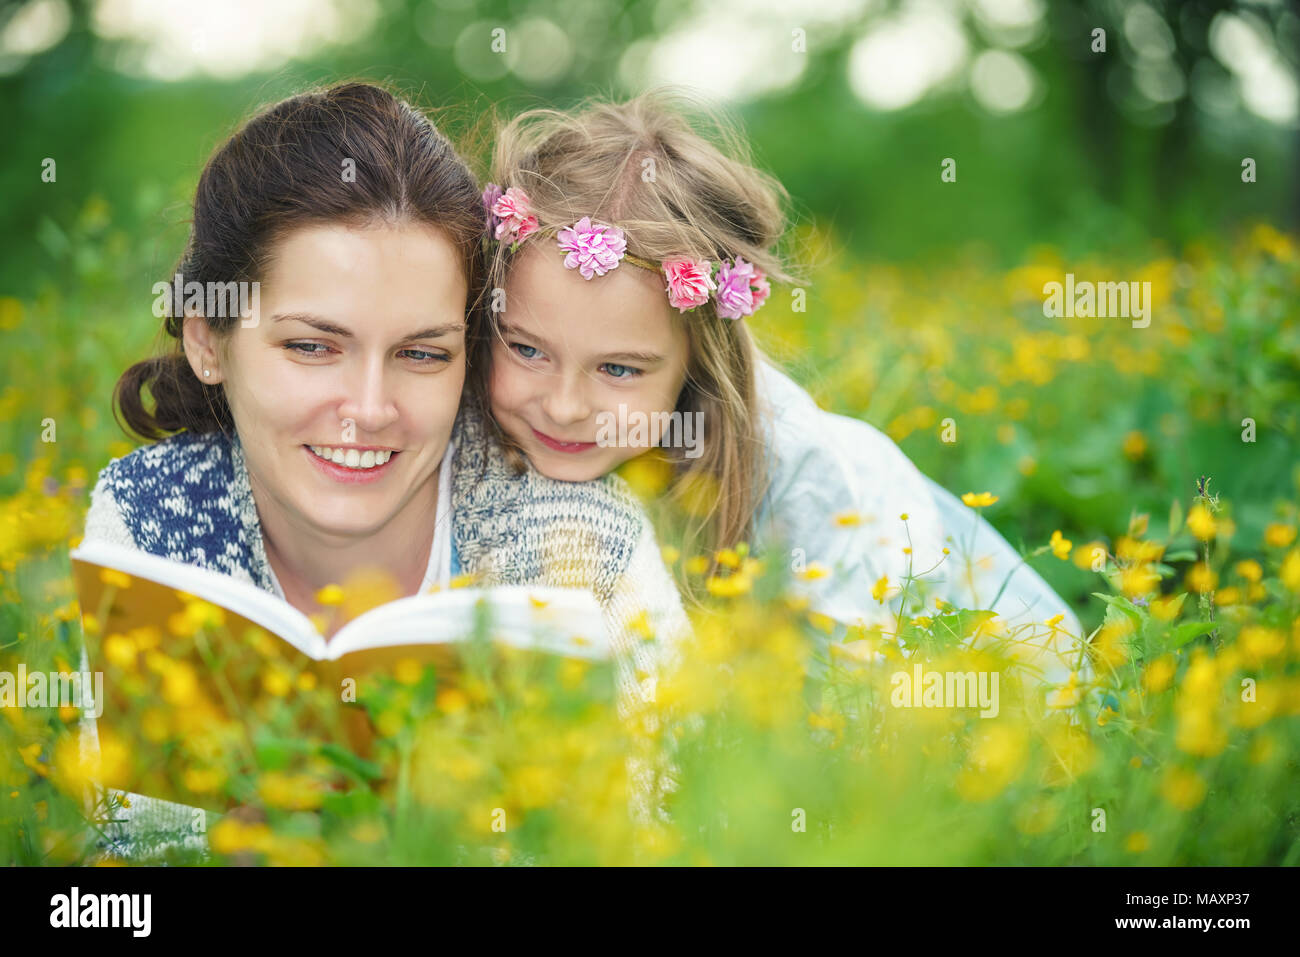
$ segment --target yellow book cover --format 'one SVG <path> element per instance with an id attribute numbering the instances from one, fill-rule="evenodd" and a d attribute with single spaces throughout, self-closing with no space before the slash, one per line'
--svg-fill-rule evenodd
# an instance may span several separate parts
<path id="1" fill-rule="evenodd" d="M 587 687 L 613 700 L 612 650 L 599 605 L 590 591 L 542 586 L 504 586 L 436 591 L 387 602 L 354 617 L 327 639 L 306 615 L 275 595 L 227 575 L 109 543 L 84 541 L 70 556 L 80 605 L 89 671 L 102 673 L 102 699 L 84 708 L 95 719 L 101 743 L 122 759 L 101 761 L 104 786 L 223 812 L 245 800 L 238 783 L 226 780 L 231 766 L 245 769 L 251 779 L 259 748 L 323 742 L 350 750 L 363 766 L 372 753 L 376 731 L 369 709 L 388 681 L 415 681 L 429 664 L 439 689 L 455 685 L 470 667 L 496 669 L 505 661 L 583 661 L 593 666 Z"/>

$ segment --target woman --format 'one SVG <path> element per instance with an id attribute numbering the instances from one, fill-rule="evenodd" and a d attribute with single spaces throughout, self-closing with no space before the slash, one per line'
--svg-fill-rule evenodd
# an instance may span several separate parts
<path id="1" fill-rule="evenodd" d="M 473 174 L 423 114 L 376 86 L 352 83 L 289 98 L 258 114 L 213 153 L 198 182 L 192 229 L 165 329 L 176 342 L 166 354 L 133 365 L 118 383 L 115 400 L 128 429 L 154 442 L 108 464 L 93 489 L 85 539 L 111 541 L 242 578 L 278 595 L 306 614 L 324 613 L 314 595 L 365 566 L 382 565 L 409 596 L 462 572 L 479 575 L 485 584 L 550 584 L 590 588 L 600 602 L 615 645 L 621 709 L 651 698 L 657 662 L 636 632 L 645 612 L 660 641 L 671 647 L 689 627 L 648 522 L 622 482 L 563 483 L 510 468 L 484 428 L 477 401 L 460 402 L 481 282 L 480 241 L 486 222 Z M 193 809 L 133 796 L 119 836 L 135 850 L 150 832 L 195 832 Z M 140 397 L 146 386 L 156 402 L 150 411 Z M 97 746 L 88 724 L 85 746 Z"/>

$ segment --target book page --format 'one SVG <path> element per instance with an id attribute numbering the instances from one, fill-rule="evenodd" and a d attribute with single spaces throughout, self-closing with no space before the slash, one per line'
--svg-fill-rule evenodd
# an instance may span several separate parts
<path id="1" fill-rule="evenodd" d="M 84 613 L 98 614 L 103 586 L 96 567 L 90 575 L 77 569 L 78 562 L 115 569 L 129 575 L 175 589 L 220 606 L 249 622 L 261 626 L 291 644 L 301 653 L 314 659 L 324 659 L 327 654 L 324 640 L 308 617 L 288 603 L 252 584 L 212 570 L 179 562 L 110 543 L 84 542 L 70 553 Z M 138 619 L 158 617 L 158 595 L 145 588 L 117 590 L 112 611 L 139 625 Z M 175 601 L 165 600 L 160 604 L 170 610 Z M 111 631 L 112 619 L 103 626 Z"/>
<path id="2" fill-rule="evenodd" d="M 359 650 L 415 644 L 438 644 L 461 641 L 473 635 L 481 618 L 493 638 L 519 647 L 579 658 L 602 660 L 612 657 L 612 649 L 598 602 L 588 590 L 552 587 L 511 585 L 482 588 L 456 589 L 403 598 L 370 610 L 342 627 L 327 644 L 326 653 L 331 660 Z"/>

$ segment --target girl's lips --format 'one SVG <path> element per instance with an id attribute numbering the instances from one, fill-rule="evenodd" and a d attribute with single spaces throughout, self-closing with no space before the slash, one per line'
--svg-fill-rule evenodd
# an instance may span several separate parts
<path id="1" fill-rule="evenodd" d="M 322 473 L 334 480 L 343 484 L 366 484 L 377 481 L 389 471 L 399 452 L 393 452 L 385 464 L 375 466 L 369 469 L 350 469 L 325 460 L 313 452 L 308 446 L 303 445 L 304 452 Z"/>
<path id="2" fill-rule="evenodd" d="M 563 442 L 533 429 L 535 436 L 548 447 L 556 451 L 571 453 L 583 452 L 596 446 L 596 442 Z"/>

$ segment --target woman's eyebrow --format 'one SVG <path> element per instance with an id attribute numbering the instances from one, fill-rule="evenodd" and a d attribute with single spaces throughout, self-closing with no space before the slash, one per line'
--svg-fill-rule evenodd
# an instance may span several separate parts
<path id="1" fill-rule="evenodd" d="M 351 331 L 328 320 L 311 314 L 300 313 L 275 314 L 272 318 L 273 323 L 288 320 L 300 321 L 322 332 L 342 338 L 355 338 Z M 408 335 L 397 341 L 404 343 L 424 339 L 435 339 L 448 334 L 465 331 L 465 324 L 457 322 L 427 328 Z"/>

